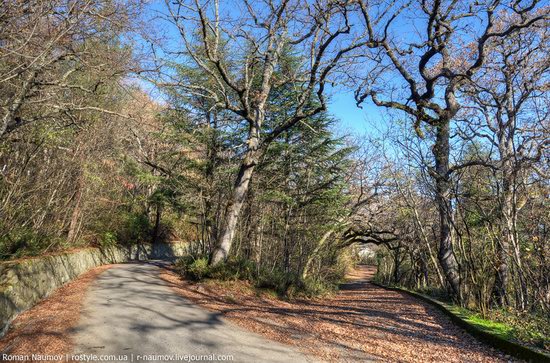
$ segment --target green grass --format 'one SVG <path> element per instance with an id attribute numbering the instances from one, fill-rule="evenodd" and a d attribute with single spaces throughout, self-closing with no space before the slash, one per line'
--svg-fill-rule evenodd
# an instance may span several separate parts
<path id="1" fill-rule="evenodd" d="M 478 312 L 452 304 L 452 303 L 425 291 L 416 291 L 398 286 L 389 286 L 407 291 L 413 294 L 419 295 L 436 302 L 442 305 L 454 315 L 465 321 L 471 325 L 484 332 L 506 340 L 515 342 L 535 348 L 547 354 L 550 352 L 550 317 L 534 313 L 523 313 L 502 309 L 492 309 L 488 311 L 488 315 L 484 317 Z"/>
<path id="2" fill-rule="evenodd" d="M 550 350 L 550 329 L 548 317 L 544 317 L 536 314 L 526 313 L 515 313 L 501 309 L 499 310 L 490 310 L 488 318 L 482 317 L 480 313 L 455 305 L 436 300 L 452 313 L 482 331 L 509 341 L 514 341 L 544 351 L 547 355 Z"/>
<path id="3" fill-rule="evenodd" d="M 490 320 L 484 318 L 480 316 L 480 314 L 476 313 L 464 308 L 457 306 L 445 304 L 446 308 L 459 317 L 464 320 L 478 328 L 486 332 L 507 340 L 512 340 L 515 338 L 514 333 L 514 328 L 503 323 Z"/>

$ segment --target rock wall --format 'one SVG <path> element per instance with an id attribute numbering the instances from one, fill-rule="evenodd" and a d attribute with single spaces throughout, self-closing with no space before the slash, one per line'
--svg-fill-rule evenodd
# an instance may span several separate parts
<path id="1" fill-rule="evenodd" d="M 54 255 L 27 259 L 18 261 L 4 262 L 0 264 L 0 337 L 5 334 L 12 320 L 20 313 L 33 306 L 40 300 L 46 297 L 57 288 L 74 279 L 83 273 L 95 267 L 106 264 L 119 263 L 138 260 L 159 259 L 169 259 L 184 255 L 187 251 L 187 243 L 180 242 L 167 244 L 161 243 L 153 245 L 147 244 L 130 246 L 126 248 L 119 247 L 105 248 L 107 249 L 90 248 Z"/>

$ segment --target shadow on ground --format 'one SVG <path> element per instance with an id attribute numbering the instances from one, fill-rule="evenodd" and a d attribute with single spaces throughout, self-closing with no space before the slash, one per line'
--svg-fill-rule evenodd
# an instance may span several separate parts
<path id="1" fill-rule="evenodd" d="M 221 319 L 222 313 L 207 311 L 174 293 L 167 283 L 158 277 L 160 263 L 151 264 L 137 263 L 119 265 L 101 274 L 90 289 L 82 313 L 81 320 L 74 332 L 75 347 L 73 353 L 119 355 L 123 354 L 146 355 L 232 355 L 237 362 L 286 362 L 290 360 L 298 362 L 306 362 L 306 357 L 292 348 L 265 339 Z"/>

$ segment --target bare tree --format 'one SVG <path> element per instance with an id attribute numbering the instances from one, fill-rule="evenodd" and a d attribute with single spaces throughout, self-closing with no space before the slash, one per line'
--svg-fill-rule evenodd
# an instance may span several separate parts
<path id="1" fill-rule="evenodd" d="M 501 221 L 498 243 L 498 271 L 494 289 L 496 303 L 502 306 L 507 303 L 506 289 L 509 284 L 509 261 L 513 261 L 517 274 L 519 289 L 516 305 L 521 309 L 526 308 L 527 290 L 517 232 L 517 223 L 518 215 L 523 205 L 525 184 L 530 175 L 537 171 L 537 164 L 542 158 L 550 143 L 548 117 L 550 112 L 547 92 L 549 85 L 550 55 L 548 47 L 549 37 L 548 22 L 541 22 L 529 28 L 521 30 L 506 38 L 496 38 L 486 52 L 488 60 L 469 84 L 467 90 L 468 97 L 472 102 L 473 116 L 464 133 L 469 139 L 477 138 L 489 143 L 498 153 L 495 173 L 498 184 L 497 193 L 499 200 L 500 217 Z M 503 19 L 500 28 L 507 28 L 514 19 L 513 14 L 510 19 Z M 480 123 L 474 122 L 479 119 Z"/>
<path id="2" fill-rule="evenodd" d="M 0 4 L 0 137 L 24 125 L 38 121 L 63 119 L 70 124 L 78 118 L 76 114 L 83 111 L 100 111 L 112 114 L 117 113 L 105 103 L 89 102 L 106 91 L 104 85 L 121 78 L 128 72 L 131 57 L 129 49 L 123 50 L 120 46 L 120 35 L 131 27 L 129 19 L 138 2 L 121 2 L 106 0 L 88 0 L 84 1 L 62 0 L 49 1 L 41 0 L 24 1 L 20 0 L 8 0 Z"/>
<path id="3" fill-rule="evenodd" d="M 471 164 L 451 165 L 450 161 L 451 149 L 450 140 L 452 128 L 451 123 L 462 108 L 459 100 L 461 89 L 468 80 L 475 76 L 487 61 L 487 49 L 494 40 L 505 38 L 548 17 L 541 9 L 539 0 L 525 1 L 428 1 L 420 0 L 415 1 L 393 1 L 389 5 L 385 2 L 376 3 L 360 1 L 358 7 L 368 34 L 368 59 L 373 66 L 356 92 L 356 98 L 359 105 L 369 98 L 378 106 L 406 113 L 415 120 L 415 129 L 420 137 L 424 137 L 423 126 L 427 127 L 434 137 L 432 151 L 434 163 L 430 168 L 430 173 L 435 183 L 435 198 L 439 213 L 439 250 L 438 257 L 446 278 L 451 296 L 460 302 L 461 286 L 458 261 L 453 250 L 452 230 L 453 222 L 451 183 L 452 172 Z M 512 21 L 503 28 L 495 25 L 500 17 L 512 15 Z M 404 28 L 417 34 L 412 37 L 403 34 Z M 471 33 L 463 32 L 465 28 L 477 30 Z"/>
<path id="4" fill-rule="evenodd" d="M 333 72 L 343 61 L 348 53 L 361 46 L 354 39 L 347 8 L 334 2 L 317 1 L 310 3 L 289 0 L 250 2 L 188 1 L 166 1 L 170 21 L 179 31 L 183 49 L 179 49 L 177 54 L 185 58 L 184 64 L 207 76 L 208 81 L 200 84 L 183 79 L 166 81 L 190 95 L 198 95 L 210 99 L 214 108 L 232 112 L 247 123 L 248 129 L 244 150 L 219 236 L 218 246 L 212 256 L 211 263 L 216 264 L 226 259 L 231 247 L 242 207 L 245 200 L 254 169 L 270 143 L 282 133 L 300 122 L 326 109 L 325 90 Z M 286 88 L 298 90 L 293 109 L 289 110 L 288 117 L 279 121 L 267 129 L 265 125 L 266 115 L 269 111 L 268 100 L 276 90 Z M 292 53 L 298 61 L 290 68 L 282 60 L 285 53 Z"/>

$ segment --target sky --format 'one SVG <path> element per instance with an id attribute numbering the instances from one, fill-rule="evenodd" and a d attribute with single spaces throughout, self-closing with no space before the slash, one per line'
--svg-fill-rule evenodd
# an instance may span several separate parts
<path id="1" fill-rule="evenodd" d="M 363 102 L 362 109 L 357 107 L 353 93 L 340 90 L 335 90 L 330 100 L 328 107 L 329 113 L 339 120 L 339 127 L 342 132 L 362 135 L 366 133 L 371 134 L 376 134 L 378 129 L 384 129 L 384 110 L 377 107 L 368 101 Z"/>
<path id="2" fill-rule="evenodd" d="M 329 85 L 329 95 L 327 95 L 329 100 L 328 109 L 329 113 L 338 120 L 337 130 L 344 134 L 357 134 L 359 135 L 370 134 L 370 135 L 379 133 L 379 130 L 385 128 L 384 121 L 384 110 L 373 105 L 370 101 L 366 100 L 362 106 L 362 109 L 356 106 L 354 96 L 352 91 L 339 88 L 331 89 Z M 154 17 L 159 14 L 166 14 L 166 9 L 164 1 L 159 0 L 149 3 L 148 16 Z M 170 39 L 173 36 L 179 39 L 179 35 L 175 34 L 175 29 L 163 28 Z"/>

